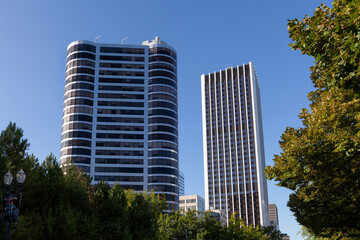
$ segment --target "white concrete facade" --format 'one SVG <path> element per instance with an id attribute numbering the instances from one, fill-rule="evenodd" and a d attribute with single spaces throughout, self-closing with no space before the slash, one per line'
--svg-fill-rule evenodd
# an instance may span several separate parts
<path id="1" fill-rule="evenodd" d="M 176 50 L 157 37 L 153 41 L 144 41 L 142 45 L 116 44 L 107 44 L 88 41 L 76 41 L 69 44 L 68 48 L 65 83 L 61 148 L 60 160 L 63 165 L 72 162 L 89 174 L 93 179 L 94 184 L 103 179 L 111 186 L 116 183 L 125 188 L 137 191 L 152 191 L 165 195 L 170 210 L 178 209 L 179 188 L 178 183 L 179 176 L 178 137 L 177 68 Z"/>
<path id="2" fill-rule="evenodd" d="M 265 165 L 260 96 L 260 90 L 253 62 L 248 64 L 230 68 L 201 76 L 203 136 L 204 167 L 205 187 L 205 195 L 206 209 L 219 209 L 225 212 L 228 219 L 234 213 L 240 218 L 244 219 L 246 224 L 269 226 L 267 185 L 264 173 Z"/>
<path id="3" fill-rule="evenodd" d="M 179 197 L 179 208 L 184 211 L 193 210 L 201 211 L 205 211 L 205 202 L 203 198 L 198 195 L 184 195 Z"/>

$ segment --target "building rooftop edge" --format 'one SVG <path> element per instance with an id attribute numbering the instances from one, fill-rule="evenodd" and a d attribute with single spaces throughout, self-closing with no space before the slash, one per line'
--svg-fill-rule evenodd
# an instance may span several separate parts
<path id="1" fill-rule="evenodd" d="M 244 62 L 242 65 L 238 65 L 234 67 L 233 66 L 227 67 L 224 69 L 220 69 L 219 71 L 209 72 L 206 74 L 201 74 L 201 76 L 203 75 L 214 74 L 219 73 L 219 72 L 227 70 L 227 69 L 236 68 L 240 66 L 244 66 L 248 65 L 253 64 L 253 61 L 248 61 L 250 62 L 245 64 Z"/>
<path id="2" fill-rule="evenodd" d="M 176 50 L 165 42 L 165 41 L 160 40 L 160 39 L 157 35 L 154 40 L 149 41 L 149 39 L 141 43 L 143 44 L 132 44 L 112 43 L 104 43 L 87 40 L 75 40 L 68 44 L 67 49 L 67 50 L 72 46 L 77 44 L 81 44 L 86 43 L 84 44 L 98 45 L 96 44 L 103 45 L 114 46 L 121 47 L 119 46 L 138 47 L 147 47 L 162 46 L 168 48 L 169 48 L 176 53 Z"/>

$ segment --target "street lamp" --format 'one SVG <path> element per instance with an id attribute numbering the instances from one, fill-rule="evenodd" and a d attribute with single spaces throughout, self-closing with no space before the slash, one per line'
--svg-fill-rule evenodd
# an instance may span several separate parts
<path id="1" fill-rule="evenodd" d="M 13 178 L 13 177 L 9 170 L 4 176 L 5 194 L 4 192 L 3 201 L 3 207 L 2 220 L 6 225 L 6 227 L 5 240 L 9 240 L 10 238 L 10 231 L 11 223 L 19 221 L 18 220 L 18 218 L 21 201 L 22 194 L 21 189 L 23 183 L 24 183 L 26 176 L 25 172 L 21 169 L 17 174 L 16 179 L 17 177 L 17 183 L 18 187 L 17 190 L 11 189 L 11 185 Z"/>
<path id="2" fill-rule="evenodd" d="M 13 178 L 12 174 L 11 174 L 9 170 L 4 176 L 4 183 L 6 187 L 9 187 L 11 185 Z"/>

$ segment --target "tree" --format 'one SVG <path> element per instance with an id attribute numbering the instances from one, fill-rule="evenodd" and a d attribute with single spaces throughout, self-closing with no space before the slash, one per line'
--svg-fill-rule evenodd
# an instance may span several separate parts
<path id="1" fill-rule="evenodd" d="M 6 129 L 0 133 L 0 176 L 3 176 L 4 176 L 6 172 L 10 170 L 13 174 L 18 172 L 21 168 L 25 168 L 24 171 L 27 171 L 31 169 L 35 163 L 33 156 L 28 156 L 27 151 L 30 145 L 28 142 L 28 140 L 23 138 L 23 130 L 17 127 L 15 123 L 10 122 Z M 3 178 L 1 177 L 0 181 L 1 187 L 3 184 Z"/>
<path id="2" fill-rule="evenodd" d="M 322 237 L 360 237 L 360 174 L 360 80 L 360 31 L 360 1 L 335 0 L 332 9 L 322 5 L 314 13 L 312 17 L 305 17 L 301 22 L 297 19 L 289 21 L 289 35 L 294 41 L 291 46 L 315 58 L 315 64 L 311 69 L 311 76 L 316 90 L 309 93 L 310 109 L 303 109 L 298 117 L 302 120 L 303 127 L 297 128 L 287 127 L 279 142 L 282 152 L 274 157 L 274 167 L 268 166 L 265 172 L 268 178 L 278 181 L 277 185 L 288 188 L 294 191 L 289 198 L 288 205 L 299 223 L 307 228 L 310 233 Z"/>
<path id="3" fill-rule="evenodd" d="M 289 35 L 294 42 L 290 45 L 294 50 L 298 49 L 303 53 L 315 58 L 315 64 L 311 69 L 312 73 L 311 77 L 316 87 L 328 89 L 332 87 L 337 87 L 354 90 L 358 95 L 360 92 L 360 84 L 359 80 L 360 74 L 360 34 L 359 30 L 360 26 L 360 2 L 348 0 L 335 0 L 333 3 L 333 8 L 328 7 L 323 4 L 316 9 L 313 16 L 306 16 L 303 20 L 296 19 L 289 21 L 288 25 Z"/>

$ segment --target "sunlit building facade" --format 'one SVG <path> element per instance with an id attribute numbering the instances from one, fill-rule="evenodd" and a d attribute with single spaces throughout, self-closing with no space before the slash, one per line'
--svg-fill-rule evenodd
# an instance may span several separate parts
<path id="1" fill-rule="evenodd" d="M 65 83 L 60 161 L 62 165 L 72 162 L 91 176 L 94 183 L 103 180 L 112 186 L 116 183 L 127 189 L 133 189 L 137 191 L 152 191 L 165 195 L 169 206 L 169 210 L 178 209 L 179 190 L 178 185 L 179 174 L 178 149 L 177 61 L 176 52 L 172 47 L 157 37 L 153 41 L 146 41 L 141 45 L 115 44 L 107 44 L 88 41 L 75 41 L 68 45 Z"/>
<path id="2" fill-rule="evenodd" d="M 243 219 L 247 225 L 269 225 L 267 184 L 264 174 L 265 162 L 260 97 L 260 91 L 254 66 L 251 62 L 243 66 L 231 67 L 201 76 L 203 131 L 204 163 L 205 189 L 205 195 L 206 209 L 219 210 L 224 211 L 228 220 L 232 214 Z"/>

